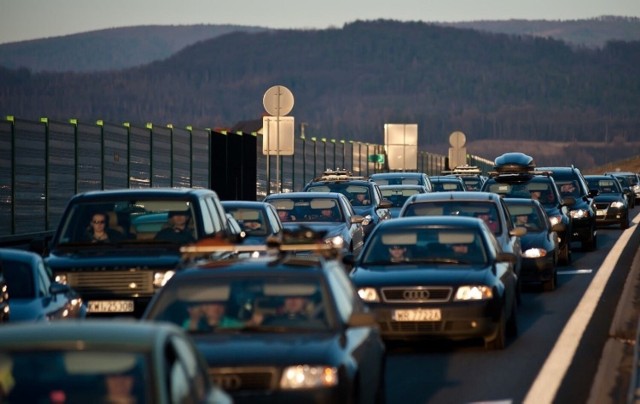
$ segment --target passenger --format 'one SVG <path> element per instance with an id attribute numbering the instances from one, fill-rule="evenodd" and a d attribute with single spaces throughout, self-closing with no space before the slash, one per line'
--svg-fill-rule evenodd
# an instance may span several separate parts
<path id="1" fill-rule="evenodd" d="M 86 236 L 86 241 L 89 241 L 93 243 L 111 243 L 121 241 L 125 238 L 123 234 L 108 227 L 109 223 L 107 213 L 101 212 L 93 213 Z"/>
<path id="2" fill-rule="evenodd" d="M 106 376 L 105 377 L 105 384 L 106 392 L 105 403 L 118 404 L 135 404 L 137 401 L 133 393 L 133 389 L 135 380 L 133 375 L 129 374 L 111 374 Z"/>
<path id="3" fill-rule="evenodd" d="M 289 210 L 286 210 L 282 209 L 277 211 L 281 222 L 285 223 L 286 222 L 291 222 L 296 220 L 295 216 L 291 215 Z"/>
<path id="4" fill-rule="evenodd" d="M 363 206 L 370 205 L 370 203 L 371 203 L 369 199 L 367 199 L 366 193 L 357 193 L 355 198 L 351 202 L 353 206 Z"/>
<path id="5" fill-rule="evenodd" d="M 561 187 L 561 193 L 565 196 L 575 196 L 576 194 L 576 188 L 574 182 L 569 182 L 571 183 L 563 184 Z"/>
<path id="6" fill-rule="evenodd" d="M 487 225 L 492 233 L 496 233 L 498 230 L 498 223 L 493 220 L 489 212 L 480 212 L 476 214 L 476 218 L 477 217 L 483 220 Z"/>
<path id="7" fill-rule="evenodd" d="M 320 215 L 317 220 L 320 221 L 330 222 L 334 222 L 337 221 L 337 218 L 333 210 L 334 209 L 328 208 L 321 210 Z"/>
<path id="8" fill-rule="evenodd" d="M 190 219 L 190 212 L 186 210 L 184 211 L 173 211 L 169 212 L 169 218 L 167 227 L 159 231 L 155 236 L 155 240 L 167 241 L 182 244 L 192 243 L 196 241 L 192 233 L 188 227 L 188 223 Z"/>
<path id="9" fill-rule="evenodd" d="M 540 200 L 541 194 L 541 192 L 537 190 L 530 191 L 531 199 L 536 200 Z"/>
<path id="10" fill-rule="evenodd" d="M 403 246 L 397 245 L 393 245 L 389 247 L 388 252 L 389 250 L 390 261 L 395 263 L 398 262 L 405 262 L 409 259 L 406 256 L 407 248 Z"/>
<path id="11" fill-rule="evenodd" d="M 211 301 L 194 305 L 187 308 L 189 316 L 182 325 L 184 329 L 191 331 L 209 331 L 218 328 L 238 328 L 249 325 L 261 323 L 262 318 L 255 316 L 248 321 L 244 321 L 226 315 L 226 306 L 225 302 L 217 301 Z"/>

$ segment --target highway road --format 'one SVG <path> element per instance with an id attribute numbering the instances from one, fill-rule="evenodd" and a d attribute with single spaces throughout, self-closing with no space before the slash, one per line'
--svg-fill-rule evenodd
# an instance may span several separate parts
<path id="1" fill-rule="evenodd" d="M 545 292 L 533 287 L 525 288 L 522 303 L 519 308 L 519 336 L 510 339 L 507 348 L 501 351 L 486 351 L 481 341 L 450 342 L 442 341 L 429 341 L 388 344 L 389 353 L 387 367 L 387 403 L 394 404 L 429 403 L 540 403 L 555 402 L 588 403 L 625 402 L 630 374 L 629 365 L 623 374 L 607 371 L 598 373 L 599 366 L 616 369 L 621 361 L 630 364 L 629 353 L 634 341 L 621 341 L 622 348 L 604 350 L 608 353 L 601 358 L 604 347 L 616 336 L 610 337 L 610 330 L 626 281 L 640 241 L 640 208 L 635 208 L 631 216 L 635 216 L 633 225 L 626 232 L 614 227 L 599 229 L 597 249 L 589 253 L 574 248 L 572 265 L 559 267 L 559 288 L 552 292 Z M 631 303 L 622 302 L 627 314 L 637 320 L 637 312 Z M 631 299 L 632 293 L 627 293 L 625 299 Z M 636 326 L 628 324 L 634 331 Z"/>

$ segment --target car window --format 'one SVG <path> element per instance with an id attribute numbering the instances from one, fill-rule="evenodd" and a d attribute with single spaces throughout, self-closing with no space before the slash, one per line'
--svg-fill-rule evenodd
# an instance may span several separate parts
<path id="1" fill-rule="evenodd" d="M 451 200 L 439 201 L 412 203 L 407 206 L 403 212 L 403 216 L 458 216 L 477 217 L 483 219 L 491 231 L 496 234 L 502 232 L 502 223 L 500 223 L 500 217 L 498 214 L 497 207 L 494 203 Z"/>
<path id="2" fill-rule="evenodd" d="M 7 260 L 2 260 L 2 268 L 7 285 L 10 298 L 21 299 L 31 299 L 35 297 L 36 286 L 33 278 L 31 266 L 27 263 L 19 261 Z"/>

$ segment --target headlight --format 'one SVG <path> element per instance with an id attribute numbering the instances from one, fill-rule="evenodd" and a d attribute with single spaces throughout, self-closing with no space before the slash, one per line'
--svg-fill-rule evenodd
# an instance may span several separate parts
<path id="1" fill-rule="evenodd" d="M 59 283 L 66 285 L 68 284 L 67 275 L 66 273 L 60 273 L 55 276 L 54 280 Z"/>
<path id="2" fill-rule="evenodd" d="M 362 225 L 365 226 L 369 225 L 372 221 L 373 219 L 371 215 L 366 215 L 365 217 L 364 215 L 364 220 L 362 221 Z"/>
<path id="3" fill-rule="evenodd" d="M 335 248 L 342 248 L 344 244 L 344 239 L 340 236 L 336 236 L 325 239 L 325 243 Z"/>
<path id="4" fill-rule="evenodd" d="M 173 270 L 168 270 L 170 271 L 156 272 L 154 274 L 154 278 L 153 283 L 154 287 L 159 288 L 164 286 L 167 282 L 175 273 Z"/>
<path id="5" fill-rule="evenodd" d="M 560 216 L 551 216 L 549 217 L 549 221 L 551 225 L 552 226 L 553 226 L 562 222 L 562 217 Z"/>
<path id="6" fill-rule="evenodd" d="M 613 208 L 621 208 L 625 205 L 623 203 L 619 201 L 616 201 L 611 204 L 612 209 Z"/>
<path id="7" fill-rule="evenodd" d="M 578 210 L 574 210 L 570 211 L 570 216 L 575 219 L 579 219 L 587 217 L 589 217 L 589 211 L 581 209 L 576 209 Z"/>
<path id="8" fill-rule="evenodd" d="M 547 251 L 544 249 L 536 248 L 532 248 L 526 250 L 522 252 L 522 256 L 528 258 L 537 258 L 544 257 L 547 255 Z"/>
<path id="9" fill-rule="evenodd" d="M 493 295 L 490 287 L 482 285 L 467 285 L 458 287 L 454 300 L 459 301 L 482 300 L 491 299 Z"/>
<path id="10" fill-rule="evenodd" d="M 379 297 L 375 288 L 370 287 L 366 287 L 364 288 L 359 288 L 358 290 L 358 294 L 361 299 L 366 302 L 378 302 L 380 301 Z"/>
<path id="11" fill-rule="evenodd" d="M 298 365 L 285 368 L 280 383 L 280 387 L 285 390 L 294 389 L 299 389 L 323 387 L 330 387 L 338 384 L 337 370 L 335 367 L 323 366 Z"/>

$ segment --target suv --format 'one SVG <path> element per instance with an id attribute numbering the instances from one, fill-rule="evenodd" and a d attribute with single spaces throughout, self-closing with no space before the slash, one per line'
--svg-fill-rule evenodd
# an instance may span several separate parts
<path id="1" fill-rule="evenodd" d="M 597 242 L 596 209 L 593 198 L 598 193 L 590 191 L 587 183 L 579 169 L 573 166 L 566 167 L 538 167 L 538 170 L 550 172 L 556 183 L 563 198 L 572 197 L 575 199 L 575 203 L 569 209 L 569 214 L 572 219 L 573 241 L 580 241 L 583 249 L 589 251 L 596 250 Z"/>
<path id="2" fill-rule="evenodd" d="M 74 196 L 68 203 L 51 243 L 45 262 L 51 269 L 56 281 L 68 285 L 79 293 L 86 303 L 89 315 L 141 315 L 153 295 L 173 274 L 181 259 L 181 243 L 175 236 L 184 235 L 195 240 L 208 237 L 226 237 L 230 234 L 225 213 L 216 193 L 206 189 L 186 189 L 153 188 L 149 189 L 128 189 L 86 192 Z M 109 241 L 95 241 L 88 229 L 101 227 L 104 233 L 109 235 Z M 184 230 L 178 232 L 173 224 L 175 215 L 181 215 L 186 222 Z M 172 237 L 161 239 L 155 235 L 169 233 Z"/>
<path id="3" fill-rule="evenodd" d="M 622 178 L 624 179 L 631 192 L 635 196 L 634 203 L 630 205 L 634 207 L 636 203 L 640 202 L 640 176 L 638 173 L 630 172 L 615 171 L 613 172 L 607 172 L 603 174 L 608 175 L 612 175 L 619 179 Z"/>
<path id="4" fill-rule="evenodd" d="M 517 198 L 537 199 L 543 206 L 548 216 L 552 226 L 562 223 L 564 229 L 559 229 L 560 245 L 559 263 L 564 264 L 570 264 L 571 260 L 572 222 L 568 208 L 576 202 L 573 197 L 562 198 L 555 182 L 549 172 L 537 171 L 532 157 L 522 153 L 512 152 L 503 154 L 495 159 L 494 172 L 490 173 L 490 178 L 483 184 L 482 191 L 496 193 L 504 197 Z"/>
<path id="5" fill-rule="evenodd" d="M 391 218 L 390 209 L 393 205 L 391 201 L 384 199 L 377 183 L 358 176 L 352 176 L 348 171 L 339 171 L 327 170 L 322 176 L 314 179 L 307 184 L 302 191 L 307 192 L 337 192 L 345 195 L 353 207 L 356 214 L 364 217 L 363 225 L 365 238 L 366 239 L 376 225 L 380 222 Z"/>

